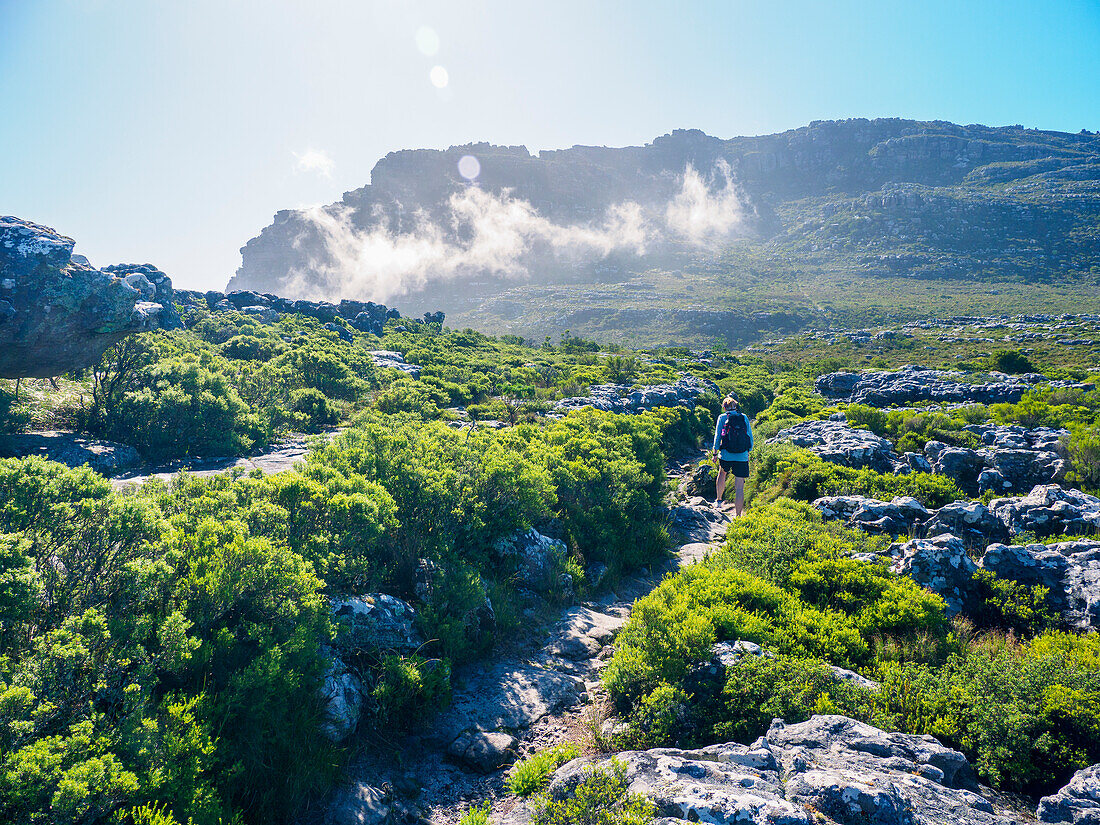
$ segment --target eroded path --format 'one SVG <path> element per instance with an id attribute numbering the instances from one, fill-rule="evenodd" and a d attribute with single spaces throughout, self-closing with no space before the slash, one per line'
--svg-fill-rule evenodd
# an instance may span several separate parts
<path id="1" fill-rule="evenodd" d="M 698 496 L 669 502 L 670 529 L 679 546 L 669 558 L 620 582 L 617 588 L 595 600 L 566 609 L 550 627 L 532 620 L 532 629 L 488 659 L 458 670 L 451 705 L 432 721 L 427 729 L 398 741 L 366 743 L 347 769 L 348 780 L 330 799 L 307 814 L 304 822 L 331 825 L 357 825 L 425 821 L 446 825 L 457 822 L 469 806 L 489 799 L 500 812 L 509 805 L 504 788 L 508 764 L 537 750 L 572 740 L 583 747 L 592 740 L 590 731 L 601 727 L 608 702 L 598 674 L 612 653 L 611 642 L 629 616 L 633 601 L 651 591 L 666 574 L 703 558 L 723 539 L 730 518 Z M 668 469 L 671 483 L 679 490 L 701 455 L 693 454 Z"/>

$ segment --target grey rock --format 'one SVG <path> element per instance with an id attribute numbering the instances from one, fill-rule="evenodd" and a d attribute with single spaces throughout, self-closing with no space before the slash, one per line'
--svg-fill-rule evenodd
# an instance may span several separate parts
<path id="1" fill-rule="evenodd" d="M 349 787 L 341 790 L 336 793 L 326 812 L 325 825 L 389 825 L 396 822 L 392 795 L 388 792 L 362 782 L 355 782 Z"/>
<path id="2" fill-rule="evenodd" d="M 1048 598 L 1067 625 L 1083 631 L 1100 630 L 1100 541 L 1081 540 L 1048 545 L 1036 544 L 1023 546 L 1017 545 L 991 544 L 979 562 L 979 567 L 992 572 L 998 576 L 1031 587 L 1040 585 L 1049 589 Z"/>
<path id="3" fill-rule="evenodd" d="M 929 539 L 917 539 L 891 545 L 889 553 L 895 559 L 892 568 L 895 573 L 908 576 L 918 584 L 943 597 L 946 603 L 948 616 L 952 616 L 962 611 L 970 596 L 971 580 L 977 567 L 968 554 L 965 544 L 958 537 L 948 534 L 942 534 Z"/>
<path id="4" fill-rule="evenodd" d="M 448 748 L 448 755 L 460 763 L 481 773 L 489 773 L 512 764 L 517 756 L 518 740 L 512 735 L 501 732 L 488 732 L 476 730 L 470 730 L 462 733 Z"/>
<path id="5" fill-rule="evenodd" d="M 148 268 L 162 279 L 156 283 L 142 273 L 99 271 L 72 252 L 75 242 L 46 227 L 10 216 L 0 218 L 0 378 L 49 377 L 94 365 L 107 348 L 129 334 L 179 324 L 172 303 L 171 281 L 153 267 Z M 127 283 L 127 275 L 140 274 Z M 147 299 L 161 297 L 165 303 Z"/>
<path id="6" fill-rule="evenodd" d="M 869 468 L 879 472 L 892 472 L 901 462 L 889 441 L 868 431 L 850 427 L 847 423 L 828 420 L 806 420 L 779 432 L 769 443 L 788 441 L 798 447 L 807 448 L 825 460 L 853 468 Z"/>
<path id="7" fill-rule="evenodd" d="M 612 757 L 627 765 L 628 789 L 653 801 L 658 823 L 698 822 L 758 825 L 816 825 L 823 822 L 893 825 L 1013 825 L 1022 821 L 1011 815 L 994 813 L 993 805 L 976 792 L 967 758 L 928 737 L 889 733 L 845 717 L 818 715 L 803 723 L 786 725 L 777 720 L 767 734 L 749 745 L 718 744 L 694 750 L 662 749 L 623 752 Z M 547 793 L 554 799 L 566 799 L 593 768 L 610 769 L 611 757 L 586 757 L 569 762 L 554 773 Z M 526 825 L 531 819 L 529 806 L 520 804 L 503 820 L 510 825 Z"/>
<path id="8" fill-rule="evenodd" d="M 1012 535 L 1027 531 L 1032 532 L 1041 537 L 1056 535 L 1074 535 L 1100 531 L 1100 499 L 1073 489 L 1064 489 L 1055 484 L 1037 485 L 1026 496 L 1020 497 L 992 499 L 989 506 L 990 511 L 1001 520 Z"/>
<path id="9" fill-rule="evenodd" d="M 1069 825 L 1100 825 L 1100 765 L 1094 765 L 1076 772 L 1068 784 L 1055 794 L 1041 798 L 1036 815 L 1041 823 L 1065 823 Z"/>
<path id="10" fill-rule="evenodd" d="M 345 327 L 332 322 L 323 324 L 324 329 L 331 331 L 336 333 L 340 340 L 346 343 L 353 343 L 354 339 L 353 334 Z"/>
<path id="11" fill-rule="evenodd" d="M 907 534 L 932 516 L 930 512 L 913 497 L 896 497 L 889 503 L 861 496 L 828 496 L 814 500 L 813 505 L 826 520 L 841 519 L 849 525 L 872 533 Z"/>
<path id="12" fill-rule="evenodd" d="M 361 714 L 363 703 L 363 688 L 361 680 L 354 672 L 350 671 L 340 658 L 330 654 L 328 666 L 325 673 L 320 691 L 321 699 L 325 709 L 325 720 L 321 728 L 325 736 L 335 742 L 340 742 L 349 736 L 355 730 Z"/>
<path id="13" fill-rule="evenodd" d="M 673 384 L 653 385 L 636 388 L 623 384 L 604 384 L 591 387 L 588 395 L 563 399 L 555 402 L 555 409 L 561 412 L 581 409 L 588 406 L 608 412 L 635 414 L 658 407 L 686 406 L 693 407 L 698 398 L 706 394 L 718 395 L 719 389 L 714 382 L 692 376 L 684 376 Z"/>
<path id="14" fill-rule="evenodd" d="M 544 592 L 555 583 L 549 579 L 560 567 L 561 562 L 568 556 L 568 549 L 562 541 L 548 537 L 533 529 L 518 531 L 497 541 L 493 548 L 497 557 L 515 566 L 520 581 L 528 587 L 538 592 Z"/>
<path id="15" fill-rule="evenodd" d="M 685 477 L 679 487 L 684 496 L 693 497 L 697 496 L 709 501 L 716 500 L 716 487 L 717 473 L 713 464 L 708 461 L 695 466 Z"/>
<path id="16" fill-rule="evenodd" d="M 943 506 L 936 511 L 934 519 L 924 526 L 924 536 L 935 536 L 944 533 L 952 533 L 962 538 L 964 542 L 972 546 L 983 546 L 988 543 L 1007 539 L 1008 533 L 1003 520 L 984 505 L 978 502 L 957 501 Z"/>
<path id="17" fill-rule="evenodd" d="M 421 374 L 421 370 L 420 365 L 408 364 L 402 354 L 395 351 L 377 350 L 368 352 L 374 363 L 375 367 L 382 369 L 395 369 L 410 375 L 415 378 Z"/>
<path id="18" fill-rule="evenodd" d="M 424 644 L 424 640 L 415 625 L 416 612 L 408 603 L 387 594 L 375 593 L 332 601 L 331 608 L 334 620 L 340 627 L 334 643 L 339 650 L 386 650 L 402 653 L 414 652 Z"/>
<path id="19" fill-rule="evenodd" d="M 113 474 L 139 463 L 140 458 L 136 449 L 130 446 L 109 441 L 89 439 L 70 432 L 58 431 L 38 431 L 24 434 L 0 435 L 0 457 L 19 457 L 37 455 L 75 468 L 86 465 L 100 474 Z"/>
<path id="20" fill-rule="evenodd" d="M 986 381 L 962 382 L 963 374 L 959 372 L 935 370 L 909 364 L 898 371 L 839 372 L 821 376 L 815 382 L 816 390 L 827 397 L 878 407 L 900 405 L 923 401 L 939 403 L 978 403 L 987 404 L 1018 401 L 1041 380 L 1043 376 L 1031 375 L 1010 376 L 995 372 L 985 376 Z"/>
<path id="21" fill-rule="evenodd" d="M 610 644 L 625 622 L 625 618 L 597 612 L 587 607 L 578 606 L 568 610 L 552 631 L 547 648 L 551 654 L 574 660 L 594 659 L 606 645 Z"/>
<path id="22" fill-rule="evenodd" d="M 984 458 L 977 451 L 965 448 L 955 447 L 946 447 L 939 451 L 933 466 L 936 474 L 943 475 L 954 480 L 964 492 L 973 493 L 977 491 L 978 485 L 978 477 L 985 466 Z"/>

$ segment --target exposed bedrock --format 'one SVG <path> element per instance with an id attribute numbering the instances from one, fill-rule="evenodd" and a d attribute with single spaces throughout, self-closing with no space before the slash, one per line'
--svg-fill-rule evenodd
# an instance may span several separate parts
<path id="1" fill-rule="evenodd" d="M 803 825 L 822 823 L 877 823 L 881 825 L 941 825 L 958 822 L 973 825 L 1006 825 L 1023 821 L 1009 812 L 1001 813 L 980 792 L 966 757 L 930 737 L 890 733 L 842 716 L 815 716 L 803 723 L 786 725 L 778 719 L 765 736 L 748 745 L 727 742 L 694 750 L 660 749 L 619 753 L 614 758 L 627 765 L 628 789 L 653 801 L 658 823 L 692 822 Z M 586 757 L 572 761 L 555 772 L 548 792 L 553 799 L 568 798 L 592 767 L 610 768 L 611 757 Z M 503 819 L 509 825 L 525 825 L 531 821 L 530 807 L 520 804 Z"/>
<path id="2" fill-rule="evenodd" d="M 72 256 L 75 241 L 49 228 L 10 216 L 0 218 L 0 378 L 49 377 L 93 365 L 105 349 L 130 333 L 180 325 L 172 304 L 171 279 L 151 265 L 122 265 L 102 270 L 95 269 L 81 256 Z"/>

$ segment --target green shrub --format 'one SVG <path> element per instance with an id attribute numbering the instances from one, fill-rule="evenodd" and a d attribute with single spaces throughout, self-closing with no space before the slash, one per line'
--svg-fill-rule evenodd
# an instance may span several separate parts
<path id="1" fill-rule="evenodd" d="M 303 429 L 307 432 L 317 432 L 323 427 L 336 424 L 339 420 L 339 412 L 329 399 L 319 390 L 311 388 L 306 388 L 290 392 L 290 410 L 302 416 Z"/>
<path id="2" fill-rule="evenodd" d="M 491 804 L 487 801 L 479 805 L 471 806 L 463 815 L 459 821 L 459 825 L 489 825 L 491 813 Z"/>
<path id="3" fill-rule="evenodd" d="M 579 749 L 572 742 L 540 751 L 516 765 L 505 783 L 508 792 L 516 796 L 527 797 L 544 790 L 554 770 L 580 755 Z"/>
<path id="4" fill-rule="evenodd" d="M 796 448 L 788 443 L 760 444 L 750 456 L 751 473 L 746 492 L 749 501 L 769 502 L 783 496 L 809 502 L 826 495 L 860 495 L 888 501 L 897 496 L 912 496 L 928 507 L 935 508 L 965 497 L 951 478 L 932 474 L 916 472 L 902 475 L 884 474 L 868 469 L 858 470 L 823 460 L 808 450 Z"/>
<path id="5" fill-rule="evenodd" d="M 236 455 L 265 440 L 260 419 L 254 415 L 222 374 L 213 372 L 193 359 L 172 359 L 155 364 L 142 375 L 140 388 L 125 392 L 109 414 L 104 429 L 105 437 L 132 445 L 150 459 L 182 455 Z"/>
<path id="6" fill-rule="evenodd" d="M 379 728 L 406 729 L 428 718 L 431 714 L 447 704 L 450 694 L 450 668 L 445 660 L 427 660 L 417 655 L 407 656 L 391 654 L 384 656 L 371 693 L 373 721 Z"/>
<path id="7" fill-rule="evenodd" d="M 1048 588 L 1041 585 L 1025 586 L 1011 580 L 999 578 L 990 571 L 977 570 L 973 577 L 975 607 L 968 611 L 968 616 L 980 628 L 992 628 L 1008 630 L 1023 636 L 1030 636 L 1056 626 L 1058 620 L 1048 600 Z"/>
<path id="8" fill-rule="evenodd" d="M 1039 371 L 1026 356 L 1018 350 L 997 350 L 990 358 L 991 369 L 1010 374 L 1035 373 Z"/>
<path id="9" fill-rule="evenodd" d="M 888 417 L 886 412 L 869 406 L 857 404 L 850 404 L 844 410 L 847 421 L 851 426 L 869 430 L 874 433 L 881 436 L 886 434 Z"/>
<path id="10" fill-rule="evenodd" d="M 655 805 L 644 796 L 629 791 L 626 777 L 627 765 L 612 759 L 610 769 L 590 768 L 566 797 L 558 799 L 544 795 L 534 798 L 532 822 L 536 825 L 647 825 L 654 819 Z"/>

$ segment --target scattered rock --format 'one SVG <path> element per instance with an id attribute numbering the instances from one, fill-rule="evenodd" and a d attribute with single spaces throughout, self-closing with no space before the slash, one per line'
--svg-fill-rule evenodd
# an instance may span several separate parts
<path id="1" fill-rule="evenodd" d="M 892 568 L 895 573 L 908 576 L 918 584 L 942 596 L 947 604 L 946 615 L 952 616 L 960 612 L 968 601 L 973 574 L 977 567 L 970 557 L 962 540 L 952 534 L 943 534 L 927 539 L 917 539 L 891 545 L 889 552 L 894 559 Z"/>
<path id="2" fill-rule="evenodd" d="M 1094 765 L 1076 772 L 1069 783 L 1055 794 L 1041 798 L 1037 813 L 1039 821 L 1045 823 L 1066 823 L 1070 825 L 1100 825 L 1100 765 Z"/>
<path id="3" fill-rule="evenodd" d="M 587 396 L 567 398 L 555 402 L 555 409 L 562 413 L 590 406 L 603 411 L 634 414 L 658 407 L 693 406 L 698 398 L 706 394 L 719 395 L 719 390 L 715 382 L 686 375 L 673 384 L 653 385 L 636 388 L 623 384 L 604 384 L 591 387 Z"/>
<path id="4" fill-rule="evenodd" d="M 987 507 L 978 502 L 957 501 L 943 506 L 936 511 L 934 519 L 926 524 L 923 531 L 925 536 L 935 536 L 945 533 L 952 533 L 962 538 L 967 545 L 984 547 L 988 543 L 1007 539 L 1008 531 L 1003 521 Z"/>
<path id="5" fill-rule="evenodd" d="M 817 499 L 812 504 L 826 520 L 840 519 L 846 521 L 849 527 L 857 527 L 871 533 L 882 533 L 894 535 L 906 535 L 931 517 L 930 512 L 913 497 L 895 497 L 890 503 L 857 495 L 853 496 L 828 496 Z"/>
<path id="6" fill-rule="evenodd" d="M 130 446 L 109 441 L 89 439 L 70 432 L 56 431 L 40 431 L 27 433 L 0 436 L 0 457 L 18 457 L 37 455 L 75 468 L 86 465 L 100 474 L 113 474 L 139 463 L 140 458 L 136 449 Z"/>
<path id="7" fill-rule="evenodd" d="M 697 465 L 686 475 L 679 488 L 686 497 L 699 497 L 709 501 L 714 501 L 716 497 L 716 488 L 717 474 L 713 465 L 709 461 Z"/>
<path id="8" fill-rule="evenodd" d="M 334 619 L 342 628 L 334 643 L 339 650 L 391 650 L 398 653 L 411 653 L 424 645 L 424 639 L 415 626 L 415 610 L 408 603 L 387 594 L 376 593 L 333 601 L 331 607 Z"/>

